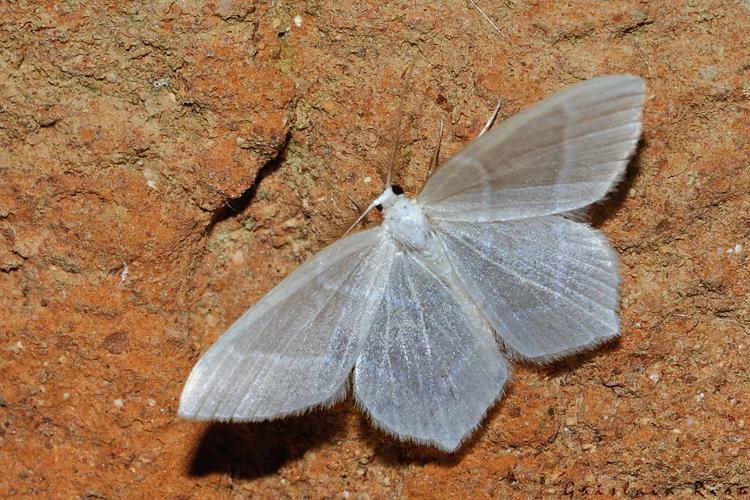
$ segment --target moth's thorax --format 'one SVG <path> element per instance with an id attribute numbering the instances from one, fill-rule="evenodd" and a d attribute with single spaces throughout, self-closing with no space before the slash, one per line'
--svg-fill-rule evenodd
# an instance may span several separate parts
<path id="1" fill-rule="evenodd" d="M 395 240 L 410 248 L 423 252 L 429 250 L 433 237 L 430 224 L 415 200 L 410 199 L 403 195 L 394 195 L 385 198 L 382 203 L 384 218 L 384 225 Z"/>

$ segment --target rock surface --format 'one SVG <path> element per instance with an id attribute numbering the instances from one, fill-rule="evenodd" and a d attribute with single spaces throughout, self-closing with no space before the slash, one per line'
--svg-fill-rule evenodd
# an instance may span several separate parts
<path id="1" fill-rule="evenodd" d="M 467 2 L 249 2 L 38 2 L 21 0 L 0 5 L 0 469 L 0 497 L 299 497 L 354 498 L 686 494 L 750 495 L 750 310 L 750 36 L 750 4 L 746 1 L 536 1 L 477 2 L 503 32 L 499 33 Z M 179 393 L 192 365 L 232 321 L 308 256 L 341 235 L 363 207 L 380 192 L 401 94 L 404 114 L 397 181 L 409 195 L 417 193 L 425 178 L 440 118 L 445 117 L 444 153 L 450 154 L 474 137 L 499 98 L 504 119 L 566 85 L 600 74 L 635 73 L 649 81 L 643 144 L 620 190 L 593 213 L 595 222 L 612 240 L 622 259 L 622 339 L 603 349 L 543 368 L 517 367 L 506 394 L 462 451 L 453 456 L 400 443 L 372 428 L 351 401 L 301 417 L 254 425 L 197 424 L 176 418 Z M 401 76 L 410 64 L 414 66 L 405 91 Z"/>

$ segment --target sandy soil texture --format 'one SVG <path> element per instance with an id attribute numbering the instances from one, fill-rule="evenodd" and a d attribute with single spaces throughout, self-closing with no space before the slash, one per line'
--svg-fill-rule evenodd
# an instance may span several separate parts
<path id="1" fill-rule="evenodd" d="M 476 0 L 502 32 L 498 32 L 466 1 L 235 1 L 17 1 L 0 4 L 0 471 L 0 497 L 73 498 L 307 498 L 639 496 L 652 494 L 750 496 L 750 271 L 750 3 L 746 0 L 610 1 Z M 380 191 L 401 93 L 405 109 L 396 183 L 415 195 L 426 177 L 439 120 L 445 118 L 444 154 L 451 154 L 474 137 L 499 99 L 502 120 L 570 83 L 613 72 L 639 74 L 648 81 L 643 142 L 620 189 L 592 215 L 619 251 L 622 262 L 622 340 L 595 352 L 543 368 L 517 366 L 506 395 L 461 452 L 450 457 L 428 448 L 404 445 L 373 429 L 349 399 L 329 410 L 275 422 L 250 425 L 200 424 L 176 418 L 179 393 L 192 365 L 234 319 L 310 255 L 338 237 Z M 402 72 L 412 63 L 411 83 L 402 91 Z"/>

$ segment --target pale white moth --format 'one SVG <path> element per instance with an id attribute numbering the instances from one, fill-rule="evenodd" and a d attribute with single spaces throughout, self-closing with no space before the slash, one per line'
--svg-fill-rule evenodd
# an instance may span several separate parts
<path id="1" fill-rule="evenodd" d="M 453 452 L 480 423 L 488 409 L 500 399 L 510 372 L 507 358 L 538 363 L 549 362 L 598 345 L 619 335 L 618 298 L 619 276 L 617 254 L 604 235 L 572 215 L 606 196 L 621 178 L 641 136 L 645 83 L 640 77 L 621 75 L 596 78 L 567 88 L 484 133 L 450 158 L 430 177 L 415 200 L 393 193 L 389 178 L 384 191 L 368 208 L 383 206 L 383 224 L 343 237 L 308 260 L 241 316 L 200 359 L 187 380 L 180 400 L 179 415 L 192 420 L 263 421 L 301 413 L 313 407 L 330 405 L 346 396 L 351 382 L 355 400 L 376 426 L 401 439 L 430 445 Z"/>

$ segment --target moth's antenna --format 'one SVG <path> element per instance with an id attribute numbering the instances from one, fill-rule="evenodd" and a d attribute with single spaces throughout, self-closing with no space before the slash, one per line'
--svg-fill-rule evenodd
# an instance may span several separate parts
<path id="1" fill-rule="evenodd" d="M 475 2 L 474 0 L 468 0 L 472 5 L 489 23 L 499 34 L 502 34 L 502 31 L 495 24 L 482 10 Z"/>
<path id="2" fill-rule="evenodd" d="M 395 195 L 390 185 L 388 185 L 383 193 L 377 198 L 371 202 L 365 210 L 357 219 L 347 230 L 344 234 L 345 237 L 359 222 L 363 220 L 368 213 L 374 208 L 379 205 L 388 200 L 392 200 Z"/>
<path id="3" fill-rule="evenodd" d="M 478 137 L 482 136 L 485 133 L 491 128 L 497 116 L 501 106 L 502 101 L 498 101 L 491 115 L 478 135 Z"/>
<path id="4" fill-rule="evenodd" d="M 364 218 L 371 209 L 369 206 L 358 218 L 346 231 L 343 236 L 345 236 Z M 351 196 L 347 195 L 347 196 L 358 212 L 360 212 L 360 208 L 358 204 L 354 200 Z"/>
<path id="5" fill-rule="evenodd" d="M 396 125 L 396 131 L 387 172 L 386 185 L 384 192 L 379 197 L 374 200 L 348 229 L 344 234 L 345 237 L 355 226 L 361 222 L 372 209 L 386 201 L 393 198 L 395 195 L 391 187 L 392 175 L 392 171 L 396 160 L 401 126 L 401 122 L 403 114 L 403 104 L 405 91 L 413 69 L 413 63 L 411 63 L 402 74 L 402 87 L 400 95 Z"/>
<path id="6" fill-rule="evenodd" d="M 386 186 L 390 186 L 391 184 L 393 166 L 396 160 L 400 130 L 403 103 L 402 100 L 399 104 L 398 113 L 396 124 L 396 131 L 392 149 L 387 171 Z"/>
<path id="7" fill-rule="evenodd" d="M 441 116 L 437 140 L 434 152 L 430 164 L 427 177 L 428 179 L 438 166 L 440 151 L 444 128 L 444 118 L 445 117 Z"/>
<path id="8" fill-rule="evenodd" d="M 401 94 L 399 98 L 399 102 L 396 126 L 396 131 L 387 172 L 386 187 L 391 186 L 393 167 L 395 163 L 398 151 L 398 146 L 400 134 L 402 115 L 403 117 L 403 106 L 405 91 L 413 69 L 413 62 L 406 69 L 402 75 L 402 85 Z"/>
<path id="9" fill-rule="evenodd" d="M 356 202 L 351 196 L 347 194 L 347 197 L 352 204 L 355 208 L 357 212 L 360 212 L 361 210 L 360 206 L 356 203 Z"/>

